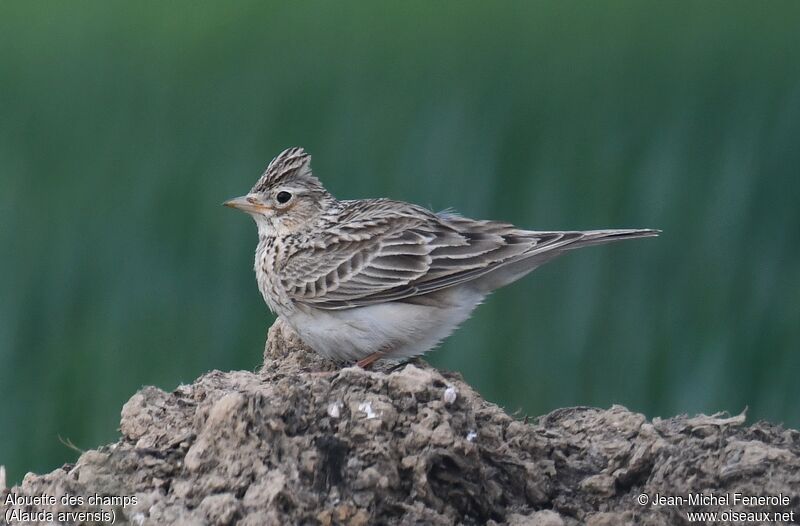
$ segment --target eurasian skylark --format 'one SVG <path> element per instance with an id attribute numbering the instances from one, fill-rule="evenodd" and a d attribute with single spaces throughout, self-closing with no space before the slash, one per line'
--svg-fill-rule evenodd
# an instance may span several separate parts
<path id="1" fill-rule="evenodd" d="M 450 212 L 435 213 L 414 204 L 384 199 L 336 200 L 311 173 L 310 156 L 301 148 L 289 148 L 275 158 L 248 194 L 223 204 L 249 213 L 256 222 L 259 237 L 254 266 L 259 288 L 270 310 L 284 319 L 311 348 L 322 355 L 340 361 L 355 361 L 364 368 L 379 359 L 400 360 L 425 353 L 449 335 L 490 292 L 517 280 L 553 258 L 569 250 L 619 240 L 655 236 L 658 230 L 642 229 L 578 231 L 526 231 L 502 222 L 469 219 Z"/>

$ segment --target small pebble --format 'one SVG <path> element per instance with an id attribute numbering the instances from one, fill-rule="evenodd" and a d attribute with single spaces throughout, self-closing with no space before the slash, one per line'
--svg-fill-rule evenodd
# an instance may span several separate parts
<path id="1" fill-rule="evenodd" d="M 447 405 L 451 405 L 456 401 L 457 397 L 457 392 L 455 388 L 451 385 L 446 388 L 444 392 L 444 401 Z"/>
<path id="2" fill-rule="evenodd" d="M 327 408 L 327 414 L 332 418 L 340 418 L 340 410 L 342 405 L 341 402 L 334 402 L 329 404 Z"/>
<path id="3" fill-rule="evenodd" d="M 368 401 L 360 403 L 358 409 L 365 413 L 367 419 L 372 419 L 377 418 L 377 414 L 372 410 L 371 402 Z"/>

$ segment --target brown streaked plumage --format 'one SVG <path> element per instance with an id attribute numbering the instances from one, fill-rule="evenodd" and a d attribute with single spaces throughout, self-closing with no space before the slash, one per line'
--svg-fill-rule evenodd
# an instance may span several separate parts
<path id="1" fill-rule="evenodd" d="M 419 206 L 387 199 L 336 200 L 311 173 L 310 156 L 301 148 L 289 148 L 273 160 L 248 195 L 224 203 L 251 214 L 260 232 L 254 267 L 260 291 L 272 311 L 284 318 L 310 347 L 330 358 L 368 365 L 378 358 L 399 359 L 418 355 L 430 350 L 464 321 L 489 292 L 517 280 L 554 257 L 572 249 L 624 239 L 656 236 L 658 230 L 642 229 L 544 232 L 523 230 L 506 223 L 471 219 L 447 212 L 437 214 Z"/>

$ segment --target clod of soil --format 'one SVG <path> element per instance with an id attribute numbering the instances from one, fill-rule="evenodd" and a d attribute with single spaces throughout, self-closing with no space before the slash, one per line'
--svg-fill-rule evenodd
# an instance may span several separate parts
<path id="1" fill-rule="evenodd" d="M 101 524 L 101 512 L 113 513 L 117 524 L 283 525 L 288 524 L 354 525 L 385 524 L 634 525 L 687 525 L 689 511 L 795 512 L 793 521 L 800 521 L 800 433 L 764 422 L 743 428 L 744 416 L 685 416 L 651 421 L 618 405 L 606 410 L 582 407 L 561 409 L 530 423 L 519 421 L 484 399 L 455 374 L 442 373 L 422 363 L 405 365 L 393 371 L 366 371 L 353 367 L 341 369 L 304 348 L 292 331 L 279 321 L 271 328 L 261 373 L 214 371 L 169 393 L 150 386 L 139 391 L 123 406 L 119 442 L 83 453 L 77 462 L 45 475 L 28 475 L 20 486 L 0 490 L 0 510 L 4 518 L 28 513 L 93 512 L 71 523 Z M 696 494 L 734 497 L 735 492 L 747 496 L 782 496 L 778 503 L 750 506 L 739 503 L 652 505 L 654 498 Z M 56 496 L 57 504 L 34 504 L 24 498 L 45 495 Z M 83 503 L 60 502 L 63 495 L 83 496 Z"/>

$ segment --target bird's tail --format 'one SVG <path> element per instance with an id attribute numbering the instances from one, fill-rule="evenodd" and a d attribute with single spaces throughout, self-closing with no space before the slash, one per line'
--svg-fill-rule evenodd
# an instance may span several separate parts
<path id="1" fill-rule="evenodd" d="M 535 231 L 524 231 L 520 234 L 520 238 L 528 238 L 531 243 L 531 248 L 513 260 L 499 266 L 476 281 L 475 285 L 486 293 L 518 280 L 541 265 L 566 252 L 579 248 L 608 243 L 620 240 L 641 238 L 658 236 L 661 231 L 653 229 L 615 229 L 609 230 L 575 231 L 553 231 L 549 232 Z"/>
<path id="2" fill-rule="evenodd" d="M 653 237 L 658 236 L 662 231 L 653 229 L 614 229 L 610 230 L 600 230 L 569 232 L 560 233 L 574 238 L 562 248 L 568 250 L 607 243 L 620 240 Z"/>

